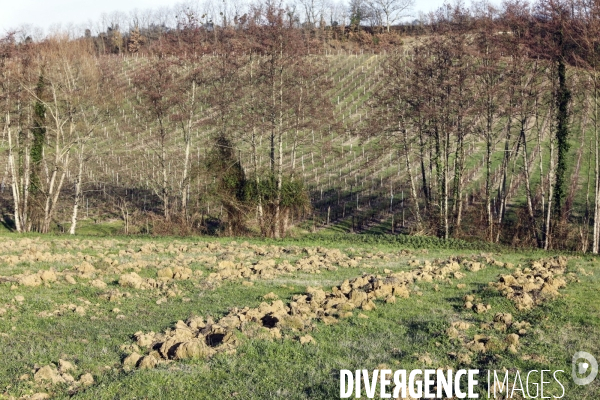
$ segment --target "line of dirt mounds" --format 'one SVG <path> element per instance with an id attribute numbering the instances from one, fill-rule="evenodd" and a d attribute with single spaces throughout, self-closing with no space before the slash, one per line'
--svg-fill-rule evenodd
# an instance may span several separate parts
<path id="1" fill-rule="evenodd" d="M 234 308 L 225 316 L 216 322 L 210 317 L 205 319 L 199 316 L 192 317 L 185 321 L 179 320 L 174 327 L 162 333 L 148 332 L 135 332 L 136 343 L 123 345 L 122 349 L 127 355 L 123 362 L 124 368 L 153 368 L 159 364 L 173 360 L 192 358 L 205 359 L 222 352 L 233 353 L 239 344 L 240 336 L 264 339 L 298 338 L 301 343 L 310 343 L 315 341 L 308 333 L 313 330 L 315 321 L 331 324 L 337 323 L 340 318 L 350 317 L 356 309 L 368 311 L 376 308 L 375 300 L 383 300 L 387 303 L 395 303 L 397 298 L 407 298 L 414 292 L 409 288 L 417 281 L 431 282 L 435 280 L 448 281 L 464 277 L 463 268 L 455 257 L 448 260 L 433 263 L 427 262 L 414 270 L 394 273 L 390 272 L 385 276 L 367 274 L 344 282 L 328 291 L 318 288 L 308 287 L 305 294 L 293 296 L 288 305 L 280 300 L 262 303 L 257 307 Z M 272 292 L 264 297 L 272 300 L 275 296 Z"/>
<path id="2" fill-rule="evenodd" d="M 73 285 L 82 284 L 102 289 L 106 288 L 105 276 L 117 275 L 120 286 L 138 289 L 165 289 L 164 284 L 174 280 L 190 280 L 199 281 L 203 274 L 202 270 L 189 268 L 191 263 L 201 264 L 210 271 L 205 281 L 211 287 L 218 286 L 222 281 L 241 280 L 271 279 L 279 275 L 298 272 L 318 274 L 325 270 L 332 271 L 342 268 L 371 268 L 367 261 L 396 262 L 412 253 L 406 250 L 391 254 L 365 252 L 361 254 L 348 255 L 337 249 L 266 245 L 255 245 L 247 242 L 223 244 L 218 242 L 180 243 L 140 243 L 132 241 L 126 249 L 119 250 L 117 254 L 109 254 L 105 246 L 115 246 L 114 240 L 100 245 L 87 241 L 65 240 L 57 246 L 58 242 L 47 243 L 28 239 L 11 241 L 11 246 L 0 245 L 0 249 L 8 251 L 21 250 L 20 254 L 0 255 L 0 261 L 12 266 L 27 262 L 31 268 L 34 264 L 58 262 L 69 267 L 60 271 L 53 269 L 41 269 L 34 273 L 29 270 L 10 276 L 0 276 L 0 281 L 8 282 L 27 287 L 49 286 L 53 284 L 66 283 Z M 53 246 L 61 249 L 88 250 L 92 248 L 99 251 L 97 255 L 84 254 L 56 253 Z M 156 271 L 156 278 L 142 278 L 139 273 L 148 269 Z M 168 257 L 159 261 L 159 256 Z"/>

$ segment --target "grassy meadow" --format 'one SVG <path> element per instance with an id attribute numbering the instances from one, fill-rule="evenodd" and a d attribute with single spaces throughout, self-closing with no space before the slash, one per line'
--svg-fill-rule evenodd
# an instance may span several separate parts
<path id="1" fill-rule="evenodd" d="M 276 241 L 238 239 L 122 237 L 11 235 L 3 233 L 0 242 L 0 342 L 4 355 L 0 368 L 1 398 L 70 398 L 93 399 L 156 398 L 324 399 L 339 398 L 339 369 L 357 369 L 478 368 L 483 380 L 485 370 L 564 370 L 565 398 L 596 399 L 600 394 L 599 380 L 580 388 L 570 380 L 571 356 L 578 350 L 600 355 L 600 293 L 597 289 L 600 272 L 597 257 L 566 254 L 565 285 L 558 296 L 522 310 L 488 282 L 497 282 L 499 277 L 529 267 L 534 260 L 551 257 L 548 253 L 502 249 L 465 249 L 457 242 L 450 249 L 431 243 L 377 241 L 314 236 Z M 158 364 L 149 369 L 123 363 L 133 351 L 147 357 L 154 350 L 141 346 L 136 333 L 167 332 L 196 316 L 216 321 L 245 307 L 252 309 L 279 300 L 288 305 L 317 286 L 327 292 L 365 274 L 383 278 L 418 270 L 423 278 L 403 283 L 404 295 L 372 300 L 376 308 L 361 306 L 344 313 L 315 316 L 301 327 L 279 323 L 276 334 L 259 334 L 244 327 L 232 329 L 234 340 L 227 349 L 207 356 L 158 358 Z M 423 266 L 444 266 L 454 262 L 460 266 L 460 272 L 425 280 Z M 160 278 L 163 270 L 179 266 L 187 271 L 182 277 Z M 473 302 L 490 308 L 479 313 L 464 306 L 468 295 L 473 296 Z M 513 324 L 498 324 L 498 313 L 511 313 Z M 134 272 L 141 279 L 138 287 L 122 278 Z M 241 277 L 229 273 L 235 266 L 252 271 Z M 512 350 L 506 342 L 509 334 L 518 335 L 518 342 Z M 553 384 L 548 391 L 559 397 L 561 388 Z M 482 395 L 488 387 L 480 380 Z M 47 366 L 48 377 L 38 371 Z M 260 326 L 261 333 L 274 330 Z"/>

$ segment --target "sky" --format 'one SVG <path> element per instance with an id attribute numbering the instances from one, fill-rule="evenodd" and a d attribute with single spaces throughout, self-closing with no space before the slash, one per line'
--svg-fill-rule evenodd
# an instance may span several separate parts
<path id="1" fill-rule="evenodd" d="M 34 27 L 42 28 L 44 31 L 37 31 L 37 36 L 56 30 L 69 28 L 70 23 L 72 27 L 88 27 L 92 30 L 94 25 L 98 23 L 103 13 L 109 14 L 115 11 L 120 11 L 127 14 L 134 9 L 144 10 L 149 8 L 156 9 L 163 7 L 171 7 L 182 1 L 180 0 L 76 0 L 0 0 L 0 36 L 13 29 L 27 25 L 28 34 L 35 34 Z M 429 12 L 443 5 L 444 0 L 415 0 L 414 14 L 417 15 L 418 11 Z"/>
<path id="2" fill-rule="evenodd" d="M 0 0 L 0 34 L 5 33 L 9 30 L 27 24 L 43 28 L 46 33 L 54 26 L 60 24 L 64 29 L 70 23 L 77 25 L 91 24 L 98 21 L 103 13 L 109 14 L 114 11 L 121 11 L 127 13 L 136 8 L 140 9 L 155 8 L 174 5 L 177 1 L 161 0 L 71 0 Z"/>

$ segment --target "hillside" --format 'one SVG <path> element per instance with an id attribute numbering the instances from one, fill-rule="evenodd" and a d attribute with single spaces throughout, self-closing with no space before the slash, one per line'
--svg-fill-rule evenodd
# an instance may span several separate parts
<path id="1" fill-rule="evenodd" d="M 335 120 L 330 124 L 339 128 L 330 134 L 306 132 L 296 150 L 295 167 L 310 191 L 317 228 L 326 223 L 329 207 L 330 223 L 345 231 L 353 227 L 359 231 L 368 226 L 372 229 L 381 224 L 388 225 L 382 230 L 391 232 L 390 220 L 392 210 L 398 223 L 404 214 L 404 225 L 410 225 L 412 215 L 408 206 L 409 188 L 401 144 L 378 138 L 357 136 L 357 127 L 369 117 L 371 96 L 382 83 L 383 66 L 388 55 L 360 52 L 352 54 L 341 51 L 314 56 L 326 59 L 328 67 L 325 79 L 334 83 L 327 95 L 334 107 Z M 110 196 L 124 196 L 142 210 L 156 210 L 160 208 L 159 201 L 144 183 L 147 174 L 152 175 L 152 156 L 146 132 L 140 131 L 138 124 L 140 120 L 130 98 L 122 97 L 117 112 L 111 114 L 94 134 L 94 147 L 89 162 L 84 165 L 84 187 L 83 202 L 85 215 L 100 221 L 115 215 L 102 207 Z M 590 166 L 590 154 L 582 150 L 591 138 L 590 128 L 584 129 L 589 117 L 578 112 L 572 116 L 573 133 L 571 137 L 573 160 L 569 167 L 575 202 L 572 207 L 581 215 L 586 195 L 586 179 Z M 465 171 L 466 207 L 478 207 L 484 183 L 483 161 L 485 154 L 485 144 L 483 136 L 472 135 L 468 138 Z M 508 219 L 516 219 L 516 208 L 524 204 L 524 188 L 522 184 L 522 160 L 517 159 L 511 168 L 515 173 L 510 189 Z M 192 168 L 201 169 L 210 150 L 211 131 L 203 130 L 200 126 L 192 137 Z M 138 68 L 149 61 L 144 57 L 120 57 L 116 61 L 120 67 L 118 78 L 127 92 L 127 84 L 135 75 Z M 493 186 L 497 187 L 500 177 L 503 143 L 499 138 L 494 143 L 492 166 Z M 534 138 L 536 128 L 542 131 L 541 148 L 548 148 L 551 135 L 549 116 L 546 112 L 531 131 Z M 238 149 L 243 169 L 251 169 L 250 154 L 242 142 Z M 291 138 L 285 137 L 284 155 L 286 171 L 291 168 Z M 201 177 L 192 188 L 191 198 L 197 197 L 207 185 L 207 177 Z M 61 203 L 60 224 L 68 224 L 70 208 L 69 200 Z M 540 151 L 533 139 L 530 147 L 534 149 L 530 159 L 531 168 L 540 164 Z M 174 161 L 181 158 L 183 150 L 178 142 L 170 143 Z M 66 192 L 74 187 L 75 164 L 67 175 Z M 411 166 L 414 176 L 418 175 L 418 159 L 415 152 Z M 4 180 L 6 197 L 8 177 L 5 171 Z M 495 130 L 501 130 L 503 121 L 499 121 Z M 573 109 L 582 109 L 581 104 L 574 104 Z M 531 175 L 539 181 L 539 172 Z M 356 216 L 357 223 L 350 221 Z"/>
<path id="2" fill-rule="evenodd" d="M 250 24 L 243 29 L 225 29 L 213 32 L 192 28 L 171 32 L 144 47 L 114 55 L 100 54 L 95 37 L 72 41 L 55 39 L 39 44 L 18 45 L 6 40 L 3 66 L 5 109 L 2 151 L 8 155 L 3 175 L 2 203 L 5 227 L 19 231 L 70 231 L 81 218 L 87 226 L 121 219 L 124 233 L 200 233 L 280 237 L 302 231 L 402 233 L 494 242 L 516 246 L 598 251 L 600 247 L 600 203 L 598 170 L 596 70 L 591 50 L 572 41 L 558 42 L 546 34 L 558 28 L 548 22 L 528 22 L 508 13 L 494 25 L 485 19 L 462 30 L 443 20 L 429 27 L 430 33 L 415 37 L 350 31 L 347 40 L 372 40 L 372 45 L 351 46 L 328 35 L 285 25 L 284 10 L 274 10 L 272 25 Z"/>

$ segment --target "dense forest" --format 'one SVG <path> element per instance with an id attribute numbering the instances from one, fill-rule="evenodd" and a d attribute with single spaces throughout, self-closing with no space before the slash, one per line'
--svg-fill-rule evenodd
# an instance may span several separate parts
<path id="1" fill-rule="evenodd" d="M 3 225 L 16 232 L 77 232 L 78 221 L 123 220 L 123 233 L 257 235 L 278 238 L 289 234 L 295 225 L 312 230 L 327 228 L 358 232 L 403 233 L 504 243 L 512 246 L 599 252 L 600 243 L 600 150 L 599 125 L 600 3 L 591 0 L 505 1 L 500 8 L 484 2 L 469 7 L 447 5 L 410 23 L 397 25 L 412 5 L 405 1 L 357 1 L 325 11 L 325 3 L 306 0 L 292 6 L 266 1 L 209 15 L 185 6 L 159 14 L 114 15 L 104 21 L 105 31 L 59 32 L 36 38 L 20 30 L 7 34 L 0 42 L 0 177 L 0 209 Z"/>

